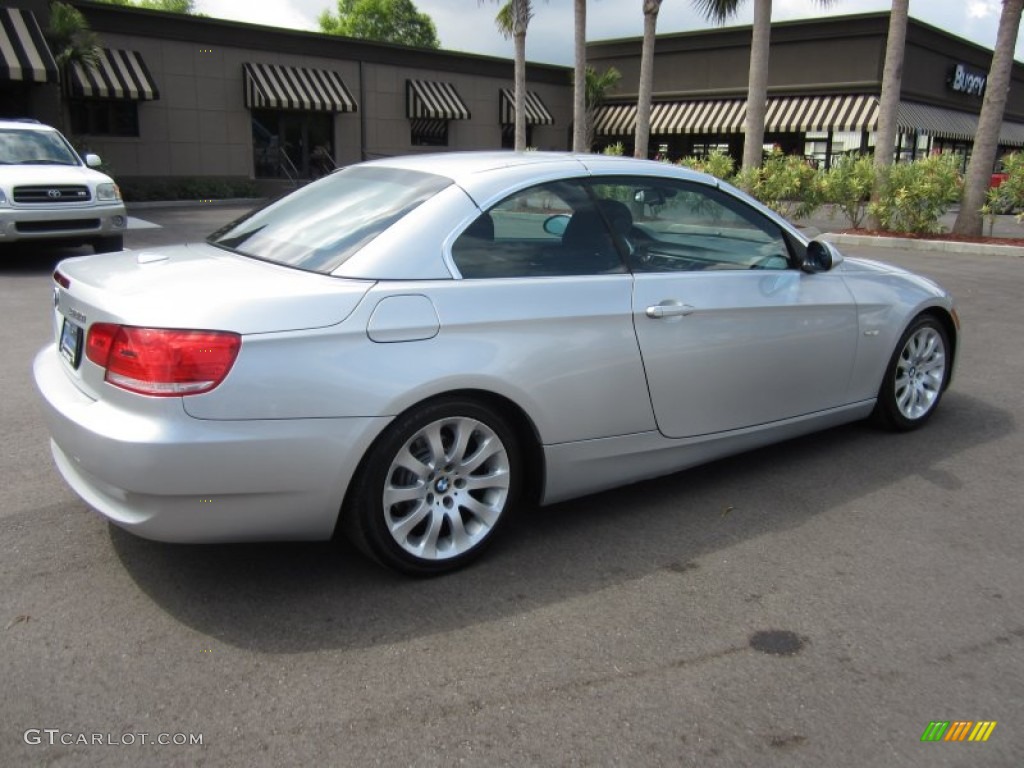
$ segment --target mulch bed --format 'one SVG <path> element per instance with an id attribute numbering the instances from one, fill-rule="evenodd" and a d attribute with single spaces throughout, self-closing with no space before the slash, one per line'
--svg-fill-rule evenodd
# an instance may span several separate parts
<path id="1" fill-rule="evenodd" d="M 961 242 L 1013 246 L 1024 246 L 1024 238 L 994 237 L 974 237 L 958 235 L 950 233 L 936 234 L 916 234 L 864 229 L 846 229 L 840 231 L 844 234 L 877 237 L 888 237 L 895 238 Z"/>

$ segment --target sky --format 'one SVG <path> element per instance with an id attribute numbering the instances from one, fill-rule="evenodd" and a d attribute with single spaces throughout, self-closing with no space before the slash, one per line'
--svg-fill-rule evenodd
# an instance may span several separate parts
<path id="1" fill-rule="evenodd" d="M 417 8 L 432 17 L 443 49 L 512 58 L 512 42 L 502 38 L 492 23 L 499 4 L 491 0 L 414 0 Z M 910 16 L 989 48 L 994 48 L 1001 6 L 1000 0 L 910 0 Z M 267 25 L 316 31 L 318 14 L 327 9 L 336 10 L 336 2 L 329 0 L 197 0 L 197 10 L 210 16 Z M 531 61 L 572 66 L 573 0 L 534 0 L 535 15 L 529 27 L 527 39 L 527 58 Z M 642 36 L 642 0 L 588 0 L 587 37 L 589 41 Z M 892 0 L 836 0 L 823 11 L 818 0 L 773 0 L 773 20 L 777 21 L 889 10 Z M 664 0 L 658 19 L 658 33 L 693 31 L 715 27 L 695 12 L 692 0 Z M 747 1 L 738 15 L 725 26 L 747 25 L 751 24 L 753 2 Z M 1024 61 L 1024 35 L 1018 42 L 1016 58 Z"/>

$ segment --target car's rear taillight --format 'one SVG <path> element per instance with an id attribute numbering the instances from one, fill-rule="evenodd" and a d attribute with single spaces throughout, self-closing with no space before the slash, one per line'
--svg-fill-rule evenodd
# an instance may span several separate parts
<path id="1" fill-rule="evenodd" d="M 210 391 L 221 383 L 232 367 L 240 348 L 240 336 L 234 333 L 215 331 L 143 328 L 95 322 L 89 329 L 85 352 L 89 360 L 105 369 L 105 380 L 112 385 L 134 392 L 155 396 L 178 396 L 198 394 Z"/>
<path id="2" fill-rule="evenodd" d="M 58 270 L 55 270 L 53 274 L 53 280 L 62 287 L 66 289 L 70 289 L 70 279 Z"/>

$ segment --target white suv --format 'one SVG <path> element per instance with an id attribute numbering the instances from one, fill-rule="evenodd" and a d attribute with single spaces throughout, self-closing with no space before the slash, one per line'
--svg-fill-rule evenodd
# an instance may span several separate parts
<path id="1" fill-rule="evenodd" d="M 84 161 L 58 130 L 33 120 L 0 120 L 0 244 L 28 241 L 53 240 L 76 244 L 91 244 L 96 252 L 121 251 L 127 218 L 119 189 L 109 176 L 92 169 L 101 162 L 97 154 L 86 154 Z"/>

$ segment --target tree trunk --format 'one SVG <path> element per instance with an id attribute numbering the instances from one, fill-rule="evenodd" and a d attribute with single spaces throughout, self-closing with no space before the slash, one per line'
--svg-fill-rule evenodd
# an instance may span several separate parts
<path id="1" fill-rule="evenodd" d="M 888 31 L 879 113 L 874 154 L 874 164 L 876 176 L 871 199 L 873 203 L 879 200 L 886 170 L 892 165 L 897 129 L 897 113 L 900 100 L 903 62 L 908 21 L 909 0 L 893 0 Z M 880 225 L 876 217 L 869 216 L 869 229 L 879 229 Z"/>
<path id="2" fill-rule="evenodd" d="M 985 203 L 990 178 L 994 165 L 1009 87 L 1016 41 L 1024 4 L 1024 0 L 1004 0 L 992 62 L 985 87 L 985 93 L 965 182 L 960 208 L 953 230 L 957 235 L 980 236 L 984 227 L 980 210 Z"/>
<path id="3" fill-rule="evenodd" d="M 772 5 L 770 0 L 754 0 L 754 15 L 749 70 L 747 107 L 745 125 L 745 137 L 742 169 L 746 170 L 760 167 L 762 161 L 767 105 L 767 82 L 769 59 L 770 33 Z"/>
<path id="4" fill-rule="evenodd" d="M 650 121 L 653 81 L 654 53 L 657 17 L 660 8 L 661 0 L 643 0 L 644 28 L 642 49 L 640 78 L 635 133 L 634 158 L 647 159 L 650 133 Z"/>
<path id="5" fill-rule="evenodd" d="M 590 148 L 587 142 L 587 122 L 585 98 L 586 94 L 586 79 L 585 75 L 586 61 L 586 0 L 575 0 L 574 9 L 574 38 L 575 46 L 573 130 L 573 137 L 572 148 L 574 152 L 588 152 Z"/>
<path id="6" fill-rule="evenodd" d="M 514 74 L 515 128 L 514 150 L 518 152 L 525 151 L 527 147 L 526 128 L 526 110 L 525 106 L 526 96 L 526 31 L 524 25 L 518 24 L 514 36 L 515 55 Z"/>

